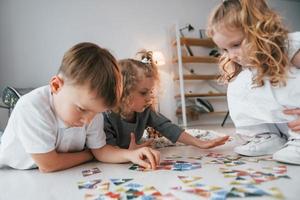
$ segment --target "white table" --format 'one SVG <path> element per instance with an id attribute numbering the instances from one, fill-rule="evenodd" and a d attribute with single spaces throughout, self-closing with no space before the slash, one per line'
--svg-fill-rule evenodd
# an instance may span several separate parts
<path id="1" fill-rule="evenodd" d="M 175 195 L 180 198 L 186 200 L 199 199 L 199 197 L 181 192 L 175 192 L 169 189 L 173 186 L 183 185 L 181 181 L 176 177 L 179 175 L 190 175 L 203 177 L 203 183 L 210 185 L 217 185 L 225 188 L 229 188 L 229 182 L 233 179 L 224 178 L 218 169 L 224 165 L 210 164 L 205 164 L 208 158 L 203 158 L 202 163 L 202 168 L 194 170 L 182 172 L 159 170 L 160 171 L 143 172 L 133 171 L 128 169 L 132 164 L 106 164 L 97 162 L 93 162 L 59 172 L 45 174 L 41 173 L 37 170 L 18 170 L 4 169 L 0 170 L 0 199 L 3 200 L 51 200 L 61 199 L 66 200 L 83 200 L 86 190 L 78 190 L 77 181 L 92 180 L 97 179 L 108 180 L 111 178 L 134 178 L 133 182 L 140 183 L 145 185 L 154 186 L 163 194 L 171 191 Z M 287 199 L 299 199 L 300 193 L 300 166 L 296 166 L 288 165 L 288 175 L 291 176 L 291 180 L 285 179 L 281 179 L 264 183 L 258 186 L 261 188 L 279 187 Z M 235 145 L 233 141 L 224 146 L 216 148 L 212 150 L 202 150 L 189 146 L 185 146 L 169 147 L 161 149 L 162 158 L 173 155 L 192 156 L 206 155 L 209 152 L 215 152 L 227 154 L 232 154 L 232 147 Z M 275 166 L 279 164 L 271 161 L 263 161 L 258 164 L 254 163 L 232 167 L 235 169 L 261 168 L 261 166 Z M 91 176 L 83 177 L 82 170 L 91 168 L 96 166 L 103 172 Z M 263 197 L 261 198 L 247 198 L 250 199 L 273 199 L 271 198 Z M 111 183 L 111 188 L 115 186 Z"/>

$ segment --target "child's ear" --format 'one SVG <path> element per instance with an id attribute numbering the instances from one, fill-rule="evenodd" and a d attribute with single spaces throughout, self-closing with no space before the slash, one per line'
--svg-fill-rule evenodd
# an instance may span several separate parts
<path id="1" fill-rule="evenodd" d="M 62 87 L 64 83 L 63 79 L 60 77 L 56 75 L 57 76 L 53 76 L 50 81 L 50 86 L 51 92 L 55 94 L 59 92 Z"/>

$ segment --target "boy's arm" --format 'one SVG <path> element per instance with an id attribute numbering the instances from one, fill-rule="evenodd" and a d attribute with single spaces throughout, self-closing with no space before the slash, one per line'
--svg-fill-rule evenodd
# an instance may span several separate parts
<path id="1" fill-rule="evenodd" d="M 206 141 L 202 140 L 199 139 L 194 137 L 188 133 L 186 132 L 182 132 L 179 137 L 177 141 L 185 144 L 192 145 L 199 148 L 204 149 L 212 148 L 217 146 L 225 144 L 226 141 L 228 140 L 229 136 L 219 137 L 215 139 Z"/>
<path id="2" fill-rule="evenodd" d="M 132 162 L 139 165 L 149 169 L 154 169 L 157 167 L 155 166 L 159 164 L 160 157 L 160 153 L 157 151 L 153 149 L 146 147 L 141 148 L 132 150 L 127 149 L 123 149 L 109 145 L 106 145 L 98 149 L 91 149 L 92 152 L 96 159 L 103 162 L 116 163 L 123 163 L 131 161 Z"/>
<path id="3" fill-rule="evenodd" d="M 32 157 L 41 172 L 52 172 L 67 169 L 83 163 L 93 159 L 93 156 L 90 150 L 85 150 L 80 152 L 68 153 L 58 153 L 54 150 L 52 151 L 47 153 L 31 154 Z"/>

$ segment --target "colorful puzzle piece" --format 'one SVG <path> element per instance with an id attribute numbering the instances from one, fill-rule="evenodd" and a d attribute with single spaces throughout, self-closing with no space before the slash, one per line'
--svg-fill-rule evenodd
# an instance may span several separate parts
<path id="1" fill-rule="evenodd" d="M 84 199 L 87 200 L 121 200 L 122 198 L 121 194 L 120 193 L 108 192 L 109 193 L 101 194 L 85 194 L 85 195 Z"/>
<path id="2" fill-rule="evenodd" d="M 84 170 L 83 169 L 82 173 L 84 177 L 99 173 L 101 172 L 99 168 L 95 167 L 90 169 Z"/>
<path id="3" fill-rule="evenodd" d="M 85 181 L 80 181 L 77 183 L 78 187 L 78 189 L 84 189 L 97 190 L 103 192 L 108 192 L 109 188 L 109 182 L 100 183 L 103 181 L 99 179 L 95 179 L 97 180 Z"/>
<path id="4" fill-rule="evenodd" d="M 114 185 L 120 185 L 130 181 L 134 179 L 110 179 L 112 183 L 113 181 Z"/>
<path id="5" fill-rule="evenodd" d="M 200 180 L 201 178 L 202 180 L 202 177 L 196 176 L 178 176 L 179 179 L 185 184 L 189 184 Z"/>

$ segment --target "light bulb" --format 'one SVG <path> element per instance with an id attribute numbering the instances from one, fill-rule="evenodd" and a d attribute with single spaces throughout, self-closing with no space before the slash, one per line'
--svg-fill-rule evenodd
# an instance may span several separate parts
<path id="1" fill-rule="evenodd" d="M 153 56 L 153 60 L 157 66 L 160 66 L 165 64 L 165 60 L 164 56 L 161 51 L 153 51 L 153 55 L 151 56 Z"/>

